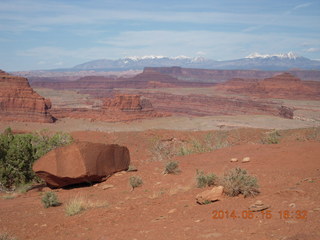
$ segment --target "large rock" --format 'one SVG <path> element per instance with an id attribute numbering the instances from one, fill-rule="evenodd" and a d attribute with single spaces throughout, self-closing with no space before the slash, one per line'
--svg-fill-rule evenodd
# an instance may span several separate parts
<path id="1" fill-rule="evenodd" d="M 221 197 L 223 192 L 223 186 L 216 186 L 218 187 L 214 187 L 210 190 L 207 190 L 200 193 L 196 196 L 196 199 L 197 203 L 202 204 L 207 204 L 216 201 L 220 200 Z"/>
<path id="2" fill-rule="evenodd" d="M 55 120 L 48 111 L 51 107 L 51 103 L 50 100 L 44 98 L 37 93 L 31 88 L 27 79 L 22 77 L 13 76 L 6 73 L 0 70 L 0 120 L 11 121 L 21 121 L 44 122 L 52 122 Z"/>
<path id="3" fill-rule="evenodd" d="M 97 182 L 114 173 L 120 171 L 127 170 L 130 162 L 129 150 L 125 147 L 113 144 L 111 145 L 107 145 L 98 143 L 81 142 L 54 149 L 42 157 L 34 163 L 33 168 L 34 172 L 47 183 L 49 187 L 55 188 L 75 184 L 86 182 Z"/>

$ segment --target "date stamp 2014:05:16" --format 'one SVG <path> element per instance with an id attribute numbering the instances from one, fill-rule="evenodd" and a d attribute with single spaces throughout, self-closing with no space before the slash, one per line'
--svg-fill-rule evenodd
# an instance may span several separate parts
<path id="1" fill-rule="evenodd" d="M 276 217 L 282 219 L 289 219 L 306 220 L 307 218 L 308 211 L 306 210 L 285 210 L 275 211 L 267 210 L 263 211 L 255 212 L 248 210 L 239 211 L 233 210 L 230 211 L 226 210 L 213 210 L 212 213 L 212 219 L 244 219 L 272 219 Z"/>

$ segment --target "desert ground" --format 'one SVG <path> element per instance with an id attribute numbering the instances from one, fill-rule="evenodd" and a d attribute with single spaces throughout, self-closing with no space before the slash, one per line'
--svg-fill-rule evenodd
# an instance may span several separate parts
<path id="1" fill-rule="evenodd" d="M 95 89 L 94 93 L 82 92 L 78 89 L 64 89 L 34 88 L 40 95 L 51 100 L 54 111 L 66 114 L 73 109 L 82 109 L 76 117 L 60 117 L 53 123 L 1 121 L 0 133 L 10 126 L 15 133 L 37 132 L 46 129 L 50 132 L 69 132 L 76 142 L 85 141 L 126 146 L 130 150 L 131 164 L 138 170 L 118 172 L 102 182 L 57 189 L 50 189 L 44 185 L 36 184 L 26 192 L 0 192 L 0 234 L 6 234 L 20 240 L 99 240 L 130 239 L 134 240 L 155 239 L 208 239 L 291 240 L 320 239 L 320 102 L 316 95 L 309 99 L 300 99 L 250 96 L 237 93 L 215 91 L 212 87 L 181 88 L 133 89 L 128 88 L 112 89 L 113 93 L 122 94 L 137 94 L 151 98 L 155 111 L 166 113 L 158 117 L 143 117 L 132 120 L 125 119 L 118 121 L 102 121 L 90 114 L 103 105 L 103 100 L 99 95 L 110 91 Z M 245 197 L 241 195 L 232 198 L 224 194 L 217 201 L 201 205 L 196 202 L 196 195 L 213 187 L 197 188 L 197 171 L 213 173 L 221 179 L 230 170 L 237 167 L 246 170 L 257 179 L 260 193 L 254 197 Z M 66 206 L 72 198 L 81 198 L 86 204 L 86 209 L 73 216 L 68 216 L 65 211 Z M 43 194 L 51 190 L 57 195 L 61 205 L 44 209 L 41 200 Z M 165 164 L 170 161 L 178 162 L 180 171 L 175 174 L 163 174 Z M 284 105 L 294 110 L 293 119 L 277 115 L 277 107 Z M 260 200 L 267 207 L 264 211 L 250 212 L 248 207 Z M 129 183 L 130 176 L 139 176 L 143 181 L 142 185 L 132 190 Z M 244 157 L 250 160 L 243 162 Z M 238 161 L 230 161 L 236 157 Z"/>

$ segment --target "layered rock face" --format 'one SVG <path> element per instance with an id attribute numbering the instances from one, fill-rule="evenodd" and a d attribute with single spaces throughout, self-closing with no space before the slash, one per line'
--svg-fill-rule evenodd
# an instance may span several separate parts
<path id="1" fill-rule="evenodd" d="M 98 143 L 80 142 L 79 143 L 75 143 L 68 146 L 57 148 L 49 152 L 34 163 L 33 168 L 34 172 L 47 183 L 49 187 L 54 188 L 62 187 L 75 184 L 82 183 L 98 182 L 116 172 L 120 171 L 127 170 L 130 163 L 130 158 L 129 151 L 126 147 L 113 144 L 107 145 Z"/>
<path id="2" fill-rule="evenodd" d="M 312 87 L 308 82 L 303 82 L 298 78 L 289 73 L 284 73 L 277 75 L 270 78 L 266 78 L 262 80 L 256 79 L 233 79 L 225 83 L 215 86 L 215 90 L 220 90 L 238 93 L 240 94 L 251 95 L 266 98 L 272 98 L 295 99 L 304 99 L 315 100 L 320 98 L 316 87 Z M 314 85 L 318 85 L 315 81 Z"/>
<path id="3" fill-rule="evenodd" d="M 54 119 L 48 111 L 51 107 L 51 103 L 49 99 L 45 99 L 37 93 L 31 88 L 27 79 L 22 77 L 12 76 L 3 71 L 0 71 L 0 120 L 11 121 L 22 121 L 43 122 L 47 122 L 49 123 L 54 121 Z"/>
<path id="4" fill-rule="evenodd" d="M 108 110 L 118 110 L 126 112 L 134 112 L 149 111 L 153 111 L 153 108 L 151 103 L 149 100 L 141 98 L 141 95 L 131 95 L 128 94 L 124 95 L 118 95 L 114 98 L 106 98 L 103 107 L 103 109 Z"/>
<path id="5" fill-rule="evenodd" d="M 112 98 L 105 98 L 102 106 L 97 109 L 81 108 L 56 108 L 52 111 L 56 117 L 61 118 L 69 117 L 74 118 L 88 118 L 95 122 L 95 120 L 102 121 L 114 122 L 123 121 L 129 121 L 141 119 L 160 117 L 168 116 L 169 114 L 158 112 L 155 111 L 150 101 L 144 98 L 140 95 L 130 94 L 119 94 Z"/>

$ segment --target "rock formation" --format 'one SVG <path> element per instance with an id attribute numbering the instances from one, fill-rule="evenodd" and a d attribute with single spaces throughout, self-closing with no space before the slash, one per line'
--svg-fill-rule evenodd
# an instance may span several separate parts
<path id="1" fill-rule="evenodd" d="M 294 115 L 294 110 L 291 108 L 284 106 L 280 106 L 279 109 L 279 116 L 283 117 L 284 118 L 293 119 Z"/>
<path id="2" fill-rule="evenodd" d="M 49 187 L 53 188 L 62 187 L 75 184 L 82 183 L 98 182 L 116 172 L 126 170 L 128 169 L 130 162 L 130 158 L 129 151 L 126 147 L 113 144 L 111 145 L 107 145 L 99 143 L 79 142 L 63 147 L 56 148 L 45 155 L 35 162 L 33 166 L 34 172 L 47 183 Z"/>
<path id="3" fill-rule="evenodd" d="M 270 78 L 266 78 L 262 80 L 256 79 L 233 79 L 224 83 L 215 86 L 215 90 L 219 90 L 241 94 L 255 96 L 265 98 L 271 98 L 294 99 L 319 99 L 319 92 L 317 87 L 317 82 L 313 83 L 311 88 L 311 83 L 302 81 L 298 78 L 289 73 L 281 73 L 283 74 L 276 75 Z"/>
<path id="4" fill-rule="evenodd" d="M 3 71 L 0 71 L 0 120 L 11 121 L 21 121 L 44 122 L 53 122 L 54 118 L 50 114 L 48 111 L 51 107 L 51 103 L 49 99 L 45 99 L 37 93 L 31 88 L 27 79 L 22 77 L 12 76 Z"/>
<path id="5" fill-rule="evenodd" d="M 127 112 L 134 112 L 149 111 L 153 111 L 153 107 L 151 103 L 148 99 L 142 98 L 141 95 L 133 95 L 125 94 L 123 95 L 118 95 L 117 94 L 115 98 L 106 98 L 103 107 L 103 109 Z"/>

